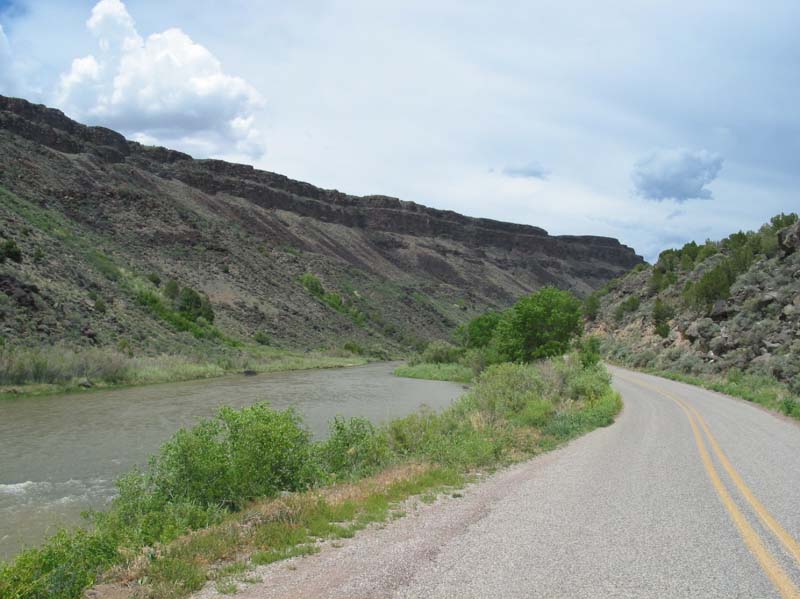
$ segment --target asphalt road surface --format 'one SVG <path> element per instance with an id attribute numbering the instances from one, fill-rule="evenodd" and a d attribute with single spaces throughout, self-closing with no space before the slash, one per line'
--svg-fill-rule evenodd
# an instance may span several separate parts
<path id="1" fill-rule="evenodd" d="M 616 386 L 626 404 L 615 425 L 591 433 L 558 450 L 502 471 L 467 489 L 461 498 L 446 498 L 412 511 L 409 515 L 382 528 L 369 530 L 313 556 L 259 568 L 264 583 L 249 586 L 235 595 L 240 598 L 333 597 L 349 598 L 581 598 L 585 597 L 672 598 L 800 598 L 800 426 L 751 404 L 690 386 L 613 367 Z M 201 594 L 214 595 L 213 587 Z"/>

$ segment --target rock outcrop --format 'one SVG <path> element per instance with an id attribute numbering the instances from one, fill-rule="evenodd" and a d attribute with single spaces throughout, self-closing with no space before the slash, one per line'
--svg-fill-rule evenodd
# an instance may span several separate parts
<path id="1" fill-rule="evenodd" d="M 134 328 L 152 333 L 169 345 L 168 334 L 143 318 L 121 283 L 103 275 L 103 261 L 134 275 L 156 274 L 205 291 L 220 314 L 223 328 L 242 337 L 261 329 L 290 346 L 318 345 L 342 335 L 394 347 L 445 333 L 457 322 L 484 308 L 505 306 L 524 293 L 549 283 L 584 294 L 643 261 L 633 250 L 610 238 L 587 236 L 551 236 L 541 228 L 470 217 L 384 196 L 359 197 L 321 188 L 249 166 L 214 160 L 196 160 L 181 152 L 138 144 L 107 128 L 81 125 L 57 110 L 0 95 L 0 238 L 13 239 L 26 256 L 21 266 L 3 265 L 4 270 L 40 289 L 48 300 L 26 329 L 19 314 L 7 314 L 0 334 L 61 338 L 90 324 L 100 344 L 137 337 Z M 296 280 L 305 272 L 314 272 L 325 285 L 368 313 L 368 325 L 358 325 L 309 296 Z M 103 296 L 115 308 L 99 316 L 87 308 L 86 294 Z"/>

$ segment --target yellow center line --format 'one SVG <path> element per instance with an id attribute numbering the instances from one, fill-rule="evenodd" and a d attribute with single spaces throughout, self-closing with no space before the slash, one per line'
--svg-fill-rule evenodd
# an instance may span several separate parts
<path id="1" fill-rule="evenodd" d="M 754 510 L 766 527 L 770 529 L 796 561 L 800 564 L 800 545 L 776 520 L 756 497 L 727 458 L 702 417 L 693 406 L 688 407 L 694 413 L 700 425 L 706 434 L 713 450 L 725 470 L 741 493 Z"/>
<path id="2" fill-rule="evenodd" d="M 648 388 L 674 401 L 684 412 L 689 420 L 700 456 L 707 473 L 721 501 L 731 517 L 746 545 L 780 593 L 784 599 L 800 599 L 800 592 L 774 557 L 764 545 L 758 534 L 749 523 L 731 496 L 721 479 L 707 449 L 700 430 L 690 409 L 684 402 L 670 394 L 645 383 L 620 376 L 624 380 L 636 385 Z M 704 425 L 698 413 L 697 414 L 698 421 Z M 710 435 L 708 428 L 704 426 L 706 433 Z M 716 441 L 712 441 L 713 448 Z M 766 515 L 766 510 L 761 506 Z"/>

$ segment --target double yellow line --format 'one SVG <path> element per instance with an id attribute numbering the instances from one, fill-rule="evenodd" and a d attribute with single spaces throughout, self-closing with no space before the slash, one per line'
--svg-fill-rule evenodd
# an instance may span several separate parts
<path id="1" fill-rule="evenodd" d="M 765 546 L 758 534 L 749 523 L 731 496 L 721 479 L 707 448 L 700 429 L 704 431 L 715 455 L 735 486 L 767 529 L 769 529 L 800 565 L 800 544 L 784 529 L 755 496 L 728 459 L 702 417 L 696 409 L 671 393 L 644 382 L 621 376 L 619 377 L 635 385 L 648 389 L 677 403 L 686 415 L 690 423 L 701 458 L 711 482 L 748 548 L 752 553 L 784 599 L 800 599 L 800 592 L 775 558 Z"/>

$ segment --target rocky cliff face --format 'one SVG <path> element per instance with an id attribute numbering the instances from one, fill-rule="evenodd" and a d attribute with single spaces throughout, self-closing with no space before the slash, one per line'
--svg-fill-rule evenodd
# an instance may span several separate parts
<path id="1" fill-rule="evenodd" d="M 141 146 L 106 128 L 84 126 L 49 108 L 0 95 L 0 237 L 21 249 L 22 263 L 6 260 L 0 275 L 5 286 L 21 292 L 4 293 L 0 336 L 29 344 L 65 339 L 78 343 L 128 343 L 165 352 L 182 343 L 165 324 L 154 321 L 133 299 L 135 289 L 149 274 L 205 292 L 217 312 L 220 327 L 234 337 L 244 338 L 263 330 L 284 345 L 309 347 L 347 338 L 392 349 L 445 333 L 456 323 L 484 308 L 506 306 L 519 296 L 548 283 L 584 294 L 642 261 L 639 256 L 612 238 L 552 236 L 540 228 L 472 218 L 384 196 L 358 197 L 296 181 L 277 174 L 215 160 L 195 160 L 185 154 L 163 148 Z M 352 311 L 334 309 L 307 292 L 297 281 L 306 271 L 317 275 L 324 286 L 366 317 L 353 320 Z M 74 334 L 89 329 L 93 336 Z"/>
<path id="2" fill-rule="evenodd" d="M 785 227 L 796 215 L 780 215 L 756 232 L 735 234 L 724 240 L 664 253 L 655 266 L 640 267 L 611 283 L 594 296 L 598 299 L 597 314 L 592 324 L 594 331 L 608 336 L 608 347 L 613 357 L 637 367 L 650 367 L 695 375 L 729 373 L 734 369 L 759 375 L 768 375 L 786 383 L 796 392 L 800 392 L 800 221 Z"/>

